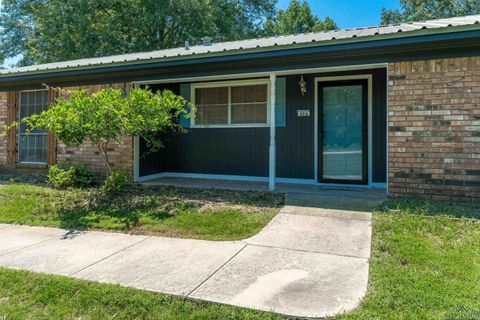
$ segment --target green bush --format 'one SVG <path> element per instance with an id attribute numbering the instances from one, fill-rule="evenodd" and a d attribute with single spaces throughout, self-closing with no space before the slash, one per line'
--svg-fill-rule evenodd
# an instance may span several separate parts
<path id="1" fill-rule="evenodd" d="M 105 192 L 109 193 L 116 194 L 124 192 L 126 188 L 131 184 L 130 180 L 128 176 L 125 172 L 121 171 L 113 171 L 106 179 L 103 187 Z"/>
<path id="2" fill-rule="evenodd" d="M 82 165 L 70 165 L 64 162 L 56 165 L 51 166 L 48 173 L 47 178 L 47 183 L 52 186 L 56 188 L 64 189 L 71 188 L 85 188 L 92 185 L 94 178 L 94 173 L 87 168 L 86 166 Z"/>

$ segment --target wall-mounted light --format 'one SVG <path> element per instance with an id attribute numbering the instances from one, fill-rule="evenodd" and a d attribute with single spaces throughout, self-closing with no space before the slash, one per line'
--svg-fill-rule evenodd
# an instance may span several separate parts
<path id="1" fill-rule="evenodd" d="M 302 97 L 303 96 L 306 94 L 307 90 L 307 83 L 304 78 L 302 74 L 301 77 L 301 78 L 298 84 L 299 84 L 301 93 L 302 93 Z"/>

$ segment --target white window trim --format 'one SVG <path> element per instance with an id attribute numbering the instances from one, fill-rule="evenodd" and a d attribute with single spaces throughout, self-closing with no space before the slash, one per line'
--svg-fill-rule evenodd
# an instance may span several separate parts
<path id="1" fill-rule="evenodd" d="M 196 124 L 194 114 L 190 119 L 190 128 L 262 128 L 270 126 L 270 96 L 271 88 L 269 79 L 257 79 L 253 80 L 241 80 L 229 81 L 211 82 L 197 83 L 191 84 L 191 103 L 194 104 L 195 100 L 195 93 L 196 89 L 203 88 L 210 88 L 229 87 L 228 104 L 228 120 L 229 124 L 225 124 L 211 125 Z M 267 123 L 238 124 L 231 124 L 231 87 L 238 86 L 248 86 L 251 85 L 267 85 L 267 102 L 266 100 L 267 108 Z"/>
<path id="2" fill-rule="evenodd" d="M 19 91 L 18 94 L 18 124 L 19 122 L 18 128 L 17 135 L 18 133 L 17 141 L 18 145 L 17 154 L 17 162 L 21 164 L 46 165 L 47 163 L 48 162 L 32 161 L 20 161 L 20 146 L 22 134 L 20 131 L 20 123 L 22 119 L 20 118 L 21 114 L 21 99 L 22 93 L 43 92 L 41 91 L 45 92 L 49 90 L 43 89 L 39 89 L 37 90 L 27 90 Z M 49 132 L 44 132 L 46 133 L 31 133 L 28 135 L 38 135 L 47 136 Z M 45 146 L 48 153 L 48 142 L 47 140 L 47 145 Z"/>

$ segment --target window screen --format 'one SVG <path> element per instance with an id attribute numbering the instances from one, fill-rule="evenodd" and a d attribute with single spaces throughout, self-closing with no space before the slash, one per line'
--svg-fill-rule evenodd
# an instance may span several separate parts
<path id="1" fill-rule="evenodd" d="M 28 163 L 46 163 L 47 159 L 47 132 L 42 130 L 33 130 L 28 133 L 26 132 L 27 126 L 20 122 L 19 131 L 19 162 Z M 19 120 L 32 115 L 40 113 L 48 108 L 48 91 L 29 91 L 29 92 L 20 92 L 19 109 Z"/>
<path id="2" fill-rule="evenodd" d="M 259 85 L 250 85 L 232 86 L 213 88 L 199 88 L 195 90 L 195 104 L 197 111 L 195 121 L 196 124 L 205 125 L 237 125 L 260 124 L 267 124 L 267 84 L 261 84 Z"/>

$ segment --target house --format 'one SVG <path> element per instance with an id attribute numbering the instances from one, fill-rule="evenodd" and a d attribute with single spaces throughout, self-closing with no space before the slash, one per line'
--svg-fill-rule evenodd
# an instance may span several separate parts
<path id="1" fill-rule="evenodd" d="M 165 136 L 165 148 L 150 154 L 144 140 L 125 136 L 122 143 L 111 147 L 110 154 L 113 167 L 128 170 L 138 182 L 165 176 L 265 181 L 273 191 L 276 182 L 385 188 L 391 196 L 418 195 L 436 199 L 474 201 L 480 200 L 480 15 L 422 22 L 218 43 L 207 42 L 202 45 L 157 51 L 45 64 L 0 71 L 0 131 L 10 122 L 45 109 L 55 96 L 41 85 L 88 88 L 93 91 L 109 86 L 124 88 L 147 85 L 153 89 L 170 89 L 193 102 L 197 111 L 195 119 L 180 119 L 189 132 Z M 21 127 L 0 139 L 0 165 L 3 170 L 45 170 L 46 166 L 63 160 L 84 163 L 97 170 L 103 169 L 95 150 L 88 144 L 75 148 L 58 145 L 56 139 L 47 133 L 38 131 L 28 136 Z"/>

